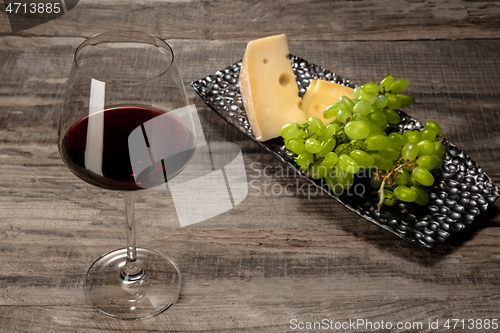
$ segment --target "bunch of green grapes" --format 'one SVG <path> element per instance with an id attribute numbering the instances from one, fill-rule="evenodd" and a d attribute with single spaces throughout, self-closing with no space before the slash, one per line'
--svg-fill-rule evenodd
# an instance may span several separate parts
<path id="1" fill-rule="evenodd" d="M 354 185 L 354 176 L 361 170 L 369 170 L 371 186 L 379 190 L 380 199 L 379 207 L 383 204 L 394 205 L 397 200 L 425 205 L 430 201 L 425 188 L 433 184 L 434 180 L 432 172 L 442 166 L 444 149 L 440 127 L 433 119 L 427 122 L 422 131 L 408 131 L 401 133 L 387 133 L 388 124 L 397 124 L 402 120 L 396 110 L 414 103 L 414 98 L 401 92 L 407 88 L 409 83 L 407 79 L 395 79 L 391 74 L 383 79 L 379 85 L 374 82 L 370 82 L 354 89 L 353 100 L 343 95 L 338 102 L 328 107 L 324 112 L 325 119 L 335 118 L 332 122 L 325 126 L 320 119 L 312 117 L 304 123 L 291 123 L 284 126 L 279 133 L 284 140 L 287 150 L 292 153 L 297 164 L 314 179 L 324 179 L 331 189 L 337 194 L 336 188 L 348 189 Z"/>

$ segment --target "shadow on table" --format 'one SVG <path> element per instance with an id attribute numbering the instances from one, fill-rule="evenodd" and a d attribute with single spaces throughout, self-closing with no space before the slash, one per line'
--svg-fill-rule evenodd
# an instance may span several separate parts
<path id="1" fill-rule="evenodd" d="M 356 237 L 362 239 L 368 243 L 374 245 L 382 251 L 387 252 L 411 262 L 415 262 L 425 267 L 433 267 L 447 257 L 456 252 L 469 241 L 475 238 L 480 230 L 491 227 L 500 227 L 500 219 L 498 219 L 500 212 L 499 208 L 493 204 L 484 212 L 477 216 L 473 223 L 457 234 L 451 236 L 443 243 L 435 245 L 433 249 L 426 249 L 406 241 L 370 223 L 363 226 L 359 224 L 350 226 L 344 225 L 339 227 Z M 362 223 L 367 221 L 359 221 Z"/>
<path id="2" fill-rule="evenodd" d="M 497 206 L 493 204 L 484 212 L 477 216 L 473 223 L 466 228 L 461 232 L 457 234 L 450 237 L 447 243 L 454 247 L 459 247 L 464 243 L 474 238 L 477 231 L 487 228 L 492 227 L 500 227 L 500 220 L 494 218 L 500 215 L 500 211 Z"/>
<path id="3" fill-rule="evenodd" d="M 469 241 L 475 238 L 480 230 L 490 227 L 500 227 L 500 221 L 495 217 L 498 217 L 500 212 L 496 205 L 491 205 L 486 211 L 477 216 L 473 223 L 457 234 L 451 236 L 443 243 L 435 245 L 433 249 L 418 248 L 415 246 L 402 240 L 400 241 L 404 243 L 404 247 L 414 253 L 411 255 L 405 251 L 401 251 L 401 248 L 395 247 L 378 246 L 384 250 L 390 251 L 397 255 L 412 261 L 416 261 L 425 266 L 432 267 L 450 255 L 457 251 Z"/>

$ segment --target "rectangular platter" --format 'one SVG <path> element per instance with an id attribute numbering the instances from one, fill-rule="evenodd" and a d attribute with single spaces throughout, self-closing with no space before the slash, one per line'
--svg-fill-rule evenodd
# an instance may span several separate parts
<path id="1" fill-rule="evenodd" d="M 475 218 L 499 197 L 498 189 L 485 172 L 457 146 L 448 141 L 444 163 L 435 175 L 435 183 L 428 188 L 430 201 L 426 207 L 400 202 L 391 207 L 383 205 L 379 213 L 377 206 L 379 193 L 368 185 L 364 195 L 354 195 L 350 191 L 336 196 L 323 181 L 310 178 L 294 161 L 292 155 L 288 153 L 281 138 L 261 142 L 255 139 L 247 117 L 239 89 L 238 79 L 241 66 L 241 61 L 204 78 L 191 83 L 192 87 L 208 106 L 227 122 L 241 131 L 266 151 L 273 155 L 295 171 L 308 181 L 317 186 L 350 210 L 385 230 L 414 244 L 429 249 L 446 240 L 450 235 L 458 233 L 474 222 Z M 328 70 L 298 57 L 289 55 L 299 90 L 299 96 L 303 96 L 312 79 L 322 79 L 355 88 L 355 84 Z M 424 127 L 415 119 L 399 110 L 402 121 L 398 124 L 392 126 L 389 130 L 401 133 L 407 130 L 419 130 Z"/>

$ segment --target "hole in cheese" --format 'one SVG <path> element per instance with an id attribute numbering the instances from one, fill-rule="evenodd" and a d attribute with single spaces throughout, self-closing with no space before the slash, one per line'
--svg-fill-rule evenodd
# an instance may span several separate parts
<path id="1" fill-rule="evenodd" d="M 286 87 L 290 86 L 291 82 L 295 82 L 295 79 L 288 73 L 282 73 L 279 78 L 279 82 L 281 86 Z"/>
<path id="2" fill-rule="evenodd" d="M 263 61 L 264 64 L 268 64 L 269 63 L 269 59 L 268 58 L 264 58 Z"/>

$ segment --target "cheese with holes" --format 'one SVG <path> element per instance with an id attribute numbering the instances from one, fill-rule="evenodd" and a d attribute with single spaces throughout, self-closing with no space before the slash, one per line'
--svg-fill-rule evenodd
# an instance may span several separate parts
<path id="1" fill-rule="evenodd" d="M 304 122 L 307 118 L 305 112 L 301 110 L 302 99 L 298 96 L 299 91 L 288 55 L 289 51 L 287 44 L 286 36 L 282 34 L 251 41 L 246 48 L 239 77 L 240 89 L 245 109 L 253 132 L 257 140 L 265 141 L 279 136 L 280 129 L 285 125 L 292 122 Z"/>
<path id="2" fill-rule="evenodd" d="M 353 97 L 353 89 L 336 83 L 323 80 L 312 80 L 303 98 L 303 107 L 307 117 L 318 117 L 325 125 L 335 120 L 335 117 L 328 119 L 323 118 L 323 114 L 326 108 L 331 105 L 338 102 L 341 96 L 346 96 L 352 99 Z"/>

